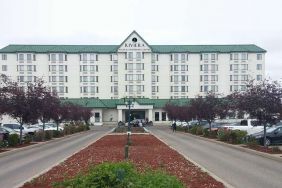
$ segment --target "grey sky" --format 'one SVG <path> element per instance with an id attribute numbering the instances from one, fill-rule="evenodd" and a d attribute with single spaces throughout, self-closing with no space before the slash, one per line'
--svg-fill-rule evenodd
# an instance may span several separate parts
<path id="1" fill-rule="evenodd" d="M 282 35 L 282 13 L 281 9 L 282 5 L 282 0 L 163 0 L 0 0 L 0 48 L 10 44 L 119 44 L 130 34 L 132 30 L 136 30 L 149 44 L 248 44 L 253 43 L 267 50 L 266 63 L 266 75 L 276 80 L 282 78 Z"/>

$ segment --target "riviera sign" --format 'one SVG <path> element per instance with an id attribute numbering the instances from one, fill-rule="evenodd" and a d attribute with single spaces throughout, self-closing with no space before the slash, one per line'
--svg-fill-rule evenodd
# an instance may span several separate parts
<path id="1" fill-rule="evenodd" d="M 124 47 L 146 47 L 144 43 L 126 43 L 125 42 Z"/>

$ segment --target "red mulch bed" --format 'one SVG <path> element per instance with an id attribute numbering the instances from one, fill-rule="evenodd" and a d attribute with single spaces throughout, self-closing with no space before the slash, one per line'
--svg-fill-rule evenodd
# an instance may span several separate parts
<path id="1" fill-rule="evenodd" d="M 273 149 L 268 147 L 269 148 L 265 148 L 264 146 L 257 145 L 259 146 L 244 146 L 244 147 L 254 150 L 270 154 L 282 154 L 282 151 L 278 151 L 274 150 Z"/>
<path id="2" fill-rule="evenodd" d="M 129 159 L 135 164 L 138 169 L 142 171 L 149 167 L 156 169 L 162 169 L 173 175 L 177 176 L 187 187 L 194 188 L 224 188 L 223 184 L 217 181 L 194 165 L 174 150 L 170 148 L 152 135 L 131 135 L 132 143 L 129 149 Z M 26 188 L 51 187 L 52 182 L 62 181 L 64 179 L 73 177 L 79 173 L 87 172 L 88 166 L 99 164 L 106 161 L 110 161 L 115 162 L 124 160 L 124 147 L 127 141 L 127 135 L 108 135 L 87 147 L 69 158 L 64 162 L 59 165 L 54 167 L 44 174 L 27 183 L 22 187 Z"/>

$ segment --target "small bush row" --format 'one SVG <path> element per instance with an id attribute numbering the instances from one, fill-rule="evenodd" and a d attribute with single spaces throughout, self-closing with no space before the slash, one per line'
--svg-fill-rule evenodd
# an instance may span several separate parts
<path id="1" fill-rule="evenodd" d="M 234 130 L 222 129 L 214 130 L 210 131 L 209 128 L 205 128 L 205 129 L 200 126 L 193 126 L 193 127 L 189 129 L 186 127 L 177 127 L 177 130 L 180 131 L 188 132 L 195 135 L 198 135 L 210 138 L 216 138 L 222 141 L 234 144 L 239 144 L 253 142 L 255 145 L 254 140 L 246 140 L 247 134 L 247 132 L 246 131 Z"/>
<path id="2" fill-rule="evenodd" d="M 105 187 L 118 188 L 133 187 L 137 188 L 148 187 L 154 188 L 155 187 L 162 187 L 183 188 L 184 186 L 175 176 L 171 176 L 164 172 L 159 170 L 157 171 L 153 171 L 149 169 L 145 170 L 145 172 L 138 172 L 132 163 L 124 162 L 118 163 L 103 163 L 93 168 L 91 168 L 87 174 L 78 176 L 72 179 L 61 182 L 54 183 L 54 187 L 74 187 L 78 188 L 91 187 Z"/>

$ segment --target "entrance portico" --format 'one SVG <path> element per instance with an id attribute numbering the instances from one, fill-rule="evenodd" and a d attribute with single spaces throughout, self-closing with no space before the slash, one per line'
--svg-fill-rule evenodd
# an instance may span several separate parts
<path id="1" fill-rule="evenodd" d="M 153 121 L 152 117 L 153 117 L 152 111 L 153 107 L 153 105 L 142 105 L 137 102 L 133 102 L 131 106 L 131 120 L 136 119 L 144 119 L 144 120 L 148 119 L 148 121 Z M 118 121 L 128 122 L 128 106 L 126 105 L 117 105 L 118 115 Z"/>

